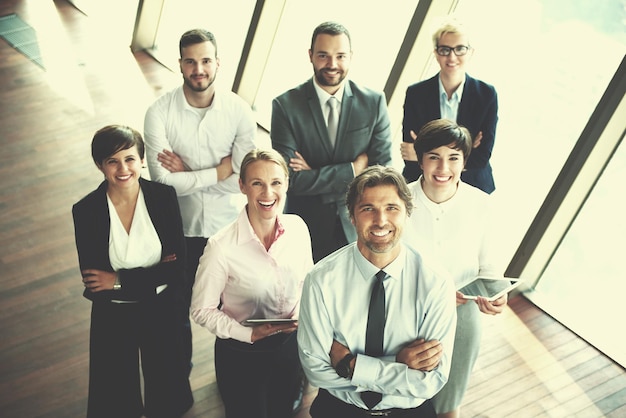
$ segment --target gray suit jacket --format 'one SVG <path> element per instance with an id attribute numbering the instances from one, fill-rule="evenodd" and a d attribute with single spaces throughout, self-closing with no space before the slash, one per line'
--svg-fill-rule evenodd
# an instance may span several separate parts
<path id="1" fill-rule="evenodd" d="M 354 177 L 351 163 L 362 153 L 367 153 L 370 165 L 389 165 L 391 161 L 391 132 L 385 97 L 381 93 L 359 86 L 348 80 L 345 85 L 335 148 L 332 147 L 312 77 L 306 82 L 284 93 L 273 100 L 272 108 L 271 137 L 273 148 L 280 152 L 288 163 L 298 150 L 312 169 L 298 172 L 290 171 L 290 177 L 286 212 L 301 215 L 311 231 L 314 253 L 316 246 L 316 237 L 321 234 L 330 234 L 334 232 L 336 217 L 328 218 L 328 206 L 336 207 L 341 218 L 344 232 L 348 242 L 355 241 L 356 235 L 345 208 L 345 194 L 349 183 Z"/>

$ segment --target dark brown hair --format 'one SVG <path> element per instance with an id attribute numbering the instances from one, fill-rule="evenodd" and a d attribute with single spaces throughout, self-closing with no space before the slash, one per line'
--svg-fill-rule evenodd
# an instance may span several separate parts
<path id="1" fill-rule="evenodd" d="M 179 52 L 181 59 L 183 54 L 183 48 L 188 46 L 205 42 L 211 42 L 215 49 L 215 55 L 217 58 L 217 45 L 215 37 L 212 33 L 206 30 L 202 29 L 193 29 L 185 32 L 181 37 L 179 43 Z"/>
<path id="2" fill-rule="evenodd" d="M 447 146 L 453 149 L 461 151 L 464 157 L 466 163 L 473 146 L 471 135 L 467 129 L 447 119 L 436 119 L 425 124 L 419 131 L 414 146 L 418 160 L 421 164 L 425 153 L 442 146 Z"/>
<path id="3" fill-rule="evenodd" d="M 349 33 L 347 29 L 342 25 L 338 23 L 329 21 L 330 22 L 324 22 L 317 26 L 314 31 L 312 36 L 310 49 L 313 51 L 315 42 L 318 35 L 323 34 L 327 34 L 335 36 L 343 34 L 347 36 L 351 50 L 351 38 Z"/>
<path id="4" fill-rule="evenodd" d="M 139 158 L 144 159 L 145 149 L 144 142 L 140 133 L 131 127 L 120 125 L 108 125 L 97 131 L 92 139 L 91 148 L 92 157 L 96 165 L 100 166 L 104 160 L 122 150 L 128 149 L 136 145 Z"/>

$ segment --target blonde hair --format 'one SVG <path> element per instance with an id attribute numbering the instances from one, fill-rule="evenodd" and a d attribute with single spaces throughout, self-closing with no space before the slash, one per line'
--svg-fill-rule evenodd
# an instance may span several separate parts
<path id="1" fill-rule="evenodd" d="M 439 40 L 446 34 L 458 34 L 467 36 L 469 40 L 469 32 L 467 27 L 455 16 L 449 15 L 437 20 L 436 28 L 434 31 L 432 37 L 434 48 L 438 47 Z"/>
<path id="2" fill-rule="evenodd" d="M 263 149 L 254 149 L 247 153 L 243 159 L 241 164 L 240 175 L 240 179 L 242 183 L 246 183 L 245 182 L 246 171 L 249 165 L 255 162 L 260 161 L 268 161 L 273 162 L 278 165 L 283 170 L 285 174 L 285 178 L 288 178 L 289 174 L 288 168 L 286 163 L 284 159 L 280 153 L 273 149 L 261 150 Z"/>

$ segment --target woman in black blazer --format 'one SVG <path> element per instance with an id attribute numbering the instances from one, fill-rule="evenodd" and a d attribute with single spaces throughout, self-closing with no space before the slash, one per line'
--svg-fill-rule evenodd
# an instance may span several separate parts
<path id="1" fill-rule="evenodd" d="M 474 141 L 474 147 L 467 161 L 461 180 L 488 193 L 495 191 L 495 185 L 490 160 L 495 141 L 496 126 L 498 119 L 498 101 L 496 91 L 494 87 L 480 80 L 470 77 L 466 72 L 465 67 L 473 52 L 464 27 L 455 19 L 446 19 L 433 34 L 434 52 L 440 67 L 440 72 L 432 78 L 416 83 L 408 87 L 404 105 L 402 157 L 405 161 L 403 174 L 408 183 L 418 179 L 422 172 L 413 148 L 414 136 L 428 121 L 442 118 L 449 119 L 468 129 Z"/>
<path id="2" fill-rule="evenodd" d="M 90 367 L 88 407 L 87 417 L 180 417 L 193 403 L 186 365 L 180 350 L 180 294 L 185 276 L 184 261 L 186 256 L 181 217 L 175 192 L 172 187 L 142 179 L 140 174 L 144 158 L 144 144 L 140 134 L 132 128 L 112 124 L 99 130 L 92 140 L 92 158 L 106 179 L 100 186 L 73 206 L 76 245 L 85 289 L 84 296 L 92 301 L 90 340 Z M 140 384 L 140 355 L 145 388 L 143 402 Z"/>

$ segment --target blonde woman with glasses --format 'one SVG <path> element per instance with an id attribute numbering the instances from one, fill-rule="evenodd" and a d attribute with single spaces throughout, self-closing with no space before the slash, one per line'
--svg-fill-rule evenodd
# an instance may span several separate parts
<path id="1" fill-rule="evenodd" d="M 448 119 L 466 127 L 475 140 L 473 149 L 461 177 L 464 182 L 480 189 L 489 194 L 496 190 L 490 160 L 495 141 L 496 127 L 498 117 L 498 101 L 496 91 L 494 87 L 467 74 L 466 67 L 473 55 L 473 51 L 467 29 L 455 18 L 445 18 L 433 33 L 434 55 L 440 67 L 440 71 L 431 78 L 414 84 L 408 87 L 404 103 L 403 140 L 401 147 L 401 153 L 405 163 L 403 173 L 408 183 L 418 179 L 422 172 L 413 147 L 413 136 L 428 122 L 435 119 Z"/>

